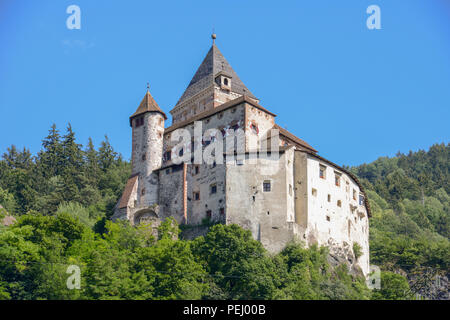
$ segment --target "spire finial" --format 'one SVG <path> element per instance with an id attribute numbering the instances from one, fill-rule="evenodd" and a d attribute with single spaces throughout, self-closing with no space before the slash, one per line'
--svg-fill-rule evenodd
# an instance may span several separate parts
<path id="1" fill-rule="evenodd" d="M 215 44 L 215 40 L 217 37 L 214 31 L 214 26 L 213 29 L 213 34 L 212 32 L 211 37 L 213 41 L 213 46 Z"/>
<path id="2" fill-rule="evenodd" d="M 149 88 L 150 88 L 149 82 L 147 82 L 147 92 L 149 92 Z"/>

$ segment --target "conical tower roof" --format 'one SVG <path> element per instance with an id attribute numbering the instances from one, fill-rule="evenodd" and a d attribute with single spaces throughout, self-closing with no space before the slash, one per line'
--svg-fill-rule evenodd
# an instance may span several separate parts
<path id="1" fill-rule="evenodd" d="M 231 85 L 231 91 L 243 95 L 245 95 L 255 99 L 257 99 L 243 83 L 215 44 L 213 44 L 189 84 L 185 91 L 177 103 L 178 105 L 196 94 L 212 85 L 214 82 L 215 76 L 221 72 L 232 78 Z"/>
<path id="2" fill-rule="evenodd" d="M 148 112 L 157 112 L 163 115 L 164 119 L 167 120 L 167 116 L 165 114 L 160 108 L 150 93 L 148 89 L 147 91 L 139 106 L 136 111 L 130 118 L 130 125 L 133 118 Z"/>

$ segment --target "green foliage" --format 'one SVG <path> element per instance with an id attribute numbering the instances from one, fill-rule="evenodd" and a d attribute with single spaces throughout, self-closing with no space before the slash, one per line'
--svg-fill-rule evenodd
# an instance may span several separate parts
<path id="1" fill-rule="evenodd" d="M 18 215 L 25 214 L 31 209 L 49 215 L 54 214 L 62 203 L 79 203 L 89 210 L 89 218 L 95 220 L 103 217 L 112 215 L 112 210 L 120 196 L 130 172 L 130 165 L 121 158 L 113 149 L 106 136 L 97 152 L 90 138 L 85 151 L 76 140 L 76 136 L 69 123 L 65 135 L 61 136 L 56 126 L 52 125 L 48 136 L 42 140 L 42 149 L 34 158 L 26 148 L 20 153 L 14 145 L 9 148 L 0 161 L 0 203 L 12 214 Z"/>
<path id="2" fill-rule="evenodd" d="M 13 195 L 6 190 L 3 190 L 0 186 L 0 203 L 3 207 L 8 213 L 12 213 L 16 212 L 17 205 Z"/>
<path id="3" fill-rule="evenodd" d="M 399 154 L 393 158 L 381 158 L 370 164 L 364 164 L 351 170 L 360 177 L 366 188 L 373 216 L 370 220 L 370 243 L 371 263 L 375 264 L 387 271 L 403 271 L 410 275 L 420 274 L 424 267 L 439 272 L 448 273 L 450 265 L 450 203 L 448 194 L 450 185 L 449 165 L 450 161 L 449 157 L 450 145 L 441 144 L 432 146 L 428 152 L 423 151 L 411 152 L 407 155 Z M 405 278 L 397 274 L 386 272 L 381 274 L 384 281 L 382 290 L 373 295 L 375 299 L 407 299 L 412 297 L 402 295 L 408 285 Z"/>
<path id="4" fill-rule="evenodd" d="M 398 274 L 390 272 L 381 272 L 381 289 L 374 289 L 372 297 L 373 300 L 408 300 L 413 298 L 410 293 L 410 289 L 406 278 Z"/>
<path id="5" fill-rule="evenodd" d="M 362 254 L 362 248 L 356 241 L 353 245 L 353 252 L 355 256 L 355 257 L 357 261 Z"/>
<path id="6" fill-rule="evenodd" d="M 406 278 L 392 271 L 404 270 L 408 274 L 416 273 L 425 267 L 444 272 L 450 270 L 450 224 L 449 145 L 433 145 L 428 152 L 422 151 L 386 158 L 351 169 L 359 177 L 366 188 L 373 215 L 370 221 L 370 244 L 371 262 L 384 270 L 381 274 L 382 288 L 373 292 L 367 289 L 364 278 L 349 274 L 345 265 L 332 268 L 327 261 L 327 248 L 304 248 L 300 243 L 291 243 L 279 254 L 271 255 L 245 230 L 236 225 L 214 225 L 206 220 L 204 226 L 211 226 L 209 233 L 192 241 L 178 240 L 180 229 L 173 218 L 166 220 L 158 227 L 157 238 L 151 225 L 143 224 L 135 227 L 124 221 L 113 222 L 109 219 L 125 185 L 130 172 L 130 164 L 114 151 L 106 136 L 97 151 L 90 138 L 85 149 L 78 142 L 70 124 L 62 137 L 54 124 L 42 144 L 42 149 L 35 157 L 25 148 L 21 151 L 11 145 L 0 161 L 0 204 L 10 213 L 18 217 L 17 223 L 8 227 L 0 227 L 0 299 L 371 299 L 412 299 Z M 78 265 L 81 269 L 81 290 L 68 290 L 66 285 L 68 265 Z M 360 257 L 361 249 L 355 242 L 353 250 L 356 257 Z"/>
<path id="7" fill-rule="evenodd" d="M 65 213 L 77 219 L 83 224 L 90 228 L 94 225 L 96 221 L 95 222 L 94 217 L 91 217 L 90 214 L 89 210 L 79 203 L 75 202 L 68 202 L 70 203 L 62 202 L 58 207 L 56 213 L 57 214 Z"/>

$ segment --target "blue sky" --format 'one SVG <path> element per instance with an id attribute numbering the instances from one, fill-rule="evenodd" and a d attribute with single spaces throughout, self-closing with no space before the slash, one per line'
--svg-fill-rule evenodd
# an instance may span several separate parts
<path id="1" fill-rule="evenodd" d="M 52 123 L 64 132 L 68 121 L 72 124 L 79 143 L 86 144 L 89 135 L 97 146 L 106 133 L 115 149 L 129 159 L 131 150 L 131 131 L 128 120 L 145 94 L 146 83 L 150 82 L 152 94 L 162 109 L 168 114 L 186 87 L 211 45 L 210 35 L 214 25 L 217 35 L 217 45 L 248 88 L 260 99 L 262 105 L 277 114 L 277 123 L 311 144 L 323 156 L 339 164 L 354 165 L 372 161 L 381 156 L 393 156 L 398 151 L 426 149 L 434 143 L 449 142 L 450 98 L 450 0 L 400 0 L 394 1 L 366 0 L 255 1 L 251 0 L 205 1 L 108 1 L 0 0 L 0 154 L 11 144 L 37 152 Z M 81 9 L 81 30 L 69 30 L 66 26 L 66 7 L 76 3 Z M 381 8 L 381 30 L 369 30 L 366 26 L 366 8 L 374 3 Z"/>

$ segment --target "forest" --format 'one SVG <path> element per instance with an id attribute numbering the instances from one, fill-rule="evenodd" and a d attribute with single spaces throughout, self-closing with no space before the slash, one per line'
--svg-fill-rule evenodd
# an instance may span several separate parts
<path id="1" fill-rule="evenodd" d="M 0 166 L 0 220 L 10 214 L 18 221 L 8 226 L 0 226 L 0 299 L 253 299 L 365 299 L 439 299 L 449 294 L 435 283 L 437 278 L 447 282 L 450 262 L 449 165 L 449 144 L 432 145 L 429 150 L 399 154 L 391 158 L 383 157 L 369 164 L 347 168 L 359 177 L 367 192 L 373 215 L 370 221 L 370 239 L 371 263 L 381 267 L 381 289 L 370 290 L 361 276 L 349 274 L 345 265 L 334 267 L 328 264 L 326 247 L 305 247 L 300 243 L 291 243 L 278 254 L 269 254 L 260 243 L 252 238 L 251 233 L 235 225 L 212 225 L 207 235 L 193 240 L 183 240 L 175 221 L 169 219 L 160 224 L 156 236 L 150 225 L 131 226 L 126 222 L 113 222 L 109 219 L 131 172 L 130 163 L 114 150 L 107 136 L 97 149 L 90 138 L 85 147 L 78 143 L 70 123 L 62 135 L 54 124 L 42 142 L 42 149 L 35 156 L 26 148 L 19 150 L 12 144 L 2 156 Z M 71 290 L 67 287 L 68 266 L 79 266 L 81 274 L 80 288 Z"/>

